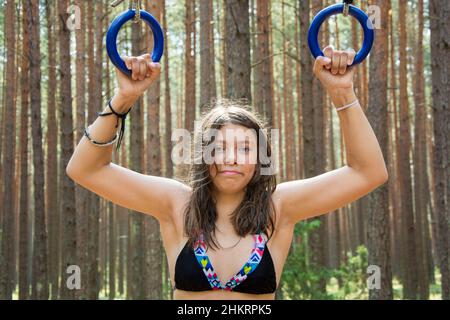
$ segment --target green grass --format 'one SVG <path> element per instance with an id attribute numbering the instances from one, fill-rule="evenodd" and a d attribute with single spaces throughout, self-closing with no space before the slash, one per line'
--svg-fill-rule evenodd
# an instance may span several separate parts
<path id="1" fill-rule="evenodd" d="M 350 284 L 350 286 L 355 289 L 346 295 L 343 290 L 338 287 L 338 283 L 337 279 L 333 277 L 327 285 L 327 292 L 337 299 L 354 300 L 363 300 L 368 299 L 368 291 L 366 290 L 360 291 L 355 284 Z M 436 283 L 430 285 L 430 300 L 442 300 L 441 289 L 441 276 L 438 269 L 435 269 L 435 275 Z M 398 278 L 393 278 L 393 286 L 394 300 L 403 300 L 403 287 Z"/>

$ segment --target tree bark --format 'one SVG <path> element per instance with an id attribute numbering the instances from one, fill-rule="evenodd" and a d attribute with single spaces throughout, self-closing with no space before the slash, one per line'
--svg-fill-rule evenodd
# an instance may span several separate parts
<path id="1" fill-rule="evenodd" d="M 59 274 L 59 254 L 60 250 L 59 231 L 60 220 L 58 206 L 59 193 L 58 182 L 58 154 L 57 150 L 58 140 L 58 135 L 54 134 L 59 131 L 56 118 L 56 67 L 57 63 L 56 58 L 55 30 L 56 28 L 55 23 L 57 20 L 55 18 L 56 10 L 48 0 L 46 0 L 45 7 L 48 39 L 47 43 L 48 57 L 48 75 L 47 98 L 47 133 L 46 137 L 47 145 L 46 152 L 47 152 L 46 175 L 46 205 L 48 212 L 48 241 L 49 265 L 50 299 L 58 299 L 59 282 L 58 284 Z"/>
<path id="2" fill-rule="evenodd" d="M 76 42 L 76 123 L 77 127 L 76 136 L 76 141 L 80 141 L 83 135 L 83 131 L 86 125 L 86 72 L 86 38 L 85 34 L 91 32 L 86 27 L 86 10 L 85 1 L 81 0 L 77 0 L 75 4 L 80 8 L 80 24 L 81 30 L 75 30 Z M 77 257 L 81 270 L 89 270 L 88 259 L 87 239 L 88 229 L 88 214 L 90 213 L 88 209 L 89 201 L 91 196 L 86 188 L 76 186 L 76 207 L 78 210 L 76 218 L 77 230 Z M 78 298 L 83 299 L 87 298 L 87 287 L 85 284 L 81 289 L 77 291 Z M 88 284 L 88 272 L 81 272 L 81 283 Z M 88 26 L 92 26 L 91 21 Z"/>
<path id="3" fill-rule="evenodd" d="M 194 121 L 196 118 L 196 94 L 195 96 L 196 88 L 195 82 L 196 76 L 196 68 L 195 53 L 196 49 L 195 38 L 195 0 L 185 0 L 186 11 L 185 24 L 186 37 L 185 44 L 185 116 L 185 121 L 184 125 L 185 129 L 192 133 L 194 126 Z"/>
<path id="4" fill-rule="evenodd" d="M 434 135 L 434 156 L 433 167 L 435 179 L 435 207 L 437 219 L 438 230 L 437 235 L 438 261 L 441 274 L 442 295 L 442 299 L 449 300 L 450 296 L 449 250 L 449 228 L 448 215 L 449 187 L 448 185 L 450 169 L 448 165 L 449 153 L 449 144 L 450 128 L 449 109 L 450 89 L 449 79 L 450 69 L 448 64 L 450 63 L 450 23 L 448 19 L 450 12 L 450 2 L 443 0 L 429 0 L 430 27 L 431 33 L 430 41 L 431 47 L 432 96 Z"/>
<path id="5" fill-rule="evenodd" d="M 426 243 L 428 240 L 425 236 L 425 228 L 428 228 L 426 195 L 427 191 L 425 188 L 427 176 L 426 157 L 426 150 L 425 109 L 424 78 L 423 53 L 423 33 L 424 29 L 423 0 L 419 0 L 417 13 L 418 15 L 418 24 L 415 60 L 415 114 L 414 137 L 414 197 L 416 212 L 416 230 L 418 266 L 418 275 L 419 297 L 421 300 L 429 298 L 428 259 L 426 248 Z"/>
<path id="6" fill-rule="evenodd" d="M 130 299 L 146 299 L 146 288 L 147 274 L 145 271 L 145 254 L 141 254 L 146 251 L 145 234 L 145 223 L 143 214 L 132 210 L 130 217 L 130 238 L 132 250 L 129 250 L 128 255 L 130 260 L 129 280 L 131 283 Z M 130 143 L 130 169 L 139 172 L 143 172 L 144 164 L 143 151 L 142 153 L 144 134 L 143 122 L 144 112 L 143 108 L 144 104 L 141 96 L 134 105 L 130 114 L 131 118 Z M 142 36 L 143 36 L 140 24 L 132 24 L 132 56 L 138 56 L 144 52 Z M 155 86 L 150 91 L 152 92 L 155 90 Z"/>
<path id="7" fill-rule="evenodd" d="M 30 98 L 33 152 L 33 159 L 34 173 L 33 177 L 34 187 L 34 223 L 33 272 L 32 295 L 32 299 L 48 299 L 49 290 L 48 292 L 47 247 L 46 216 L 44 197 L 44 165 L 42 141 L 41 110 L 41 96 L 40 43 L 39 2 L 36 0 L 27 0 L 26 7 L 28 18 L 28 24 L 30 55 Z"/>
<path id="8" fill-rule="evenodd" d="M 405 263 L 405 275 L 403 293 L 405 299 L 416 299 L 417 295 L 417 263 L 415 235 L 414 213 L 412 203 L 412 196 L 410 158 L 411 145 L 410 136 L 410 122 L 408 96 L 407 88 L 408 84 L 407 75 L 407 55 L 406 51 L 407 43 L 407 32 L 406 25 L 407 7 L 406 0 L 399 0 L 399 46 L 400 68 L 400 158 L 400 170 L 399 174 L 402 187 L 403 196 L 401 204 L 405 239 L 405 245 L 404 249 L 406 254 L 403 262 Z"/>
<path id="9" fill-rule="evenodd" d="M 225 16 L 226 29 L 225 38 L 226 54 L 225 59 L 227 71 L 227 98 L 236 99 L 242 99 L 245 103 L 252 104 L 251 89 L 251 77 L 250 54 L 250 37 L 249 14 L 249 0 L 227 0 L 225 4 L 226 15 Z"/>
<path id="10" fill-rule="evenodd" d="M 29 194 L 28 181 L 29 177 L 28 166 L 28 131 L 29 127 L 28 119 L 28 115 L 30 99 L 30 64 L 29 60 L 30 52 L 29 43 L 28 20 L 27 14 L 23 11 L 22 16 L 22 55 L 20 79 L 21 87 L 21 116 L 20 139 L 20 193 L 19 222 L 19 271 L 18 275 L 19 289 L 19 300 L 25 300 L 29 299 L 29 291 L 30 285 L 28 281 L 28 272 L 29 266 L 28 247 L 30 242 L 29 235 Z"/>
<path id="11" fill-rule="evenodd" d="M 295 50 L 298 61 L 296 61 L 296 81 L 297 103 L 297 139 L 298 139 L 296 143 L 298 151 L 298 155 L 296 157 L 296 177 L 299 178 L 303 177 L 303 163 L 301 159 L 303 152 L 302 126 L 302 111 L 301 78 L 300 50 L 300 39 L 299 35 L 300 31 L 299 20 L 297 17 L 295 20 Z M 296 2 L 296 11 L 298 11 L 299 2 Z"/>
<path id="12" fill-rule="evenodd" d="M 312 111 L 310 115 L 312 118 L 313 142 L 311 152 L 314 152 L 314 161 L 312 170 L 314 176 L 323 173 L 325 170 L 325 152 L 324 148 L 325 144 L 324 137 L 324 92 L 319 80 L 315 76 L 312 79 Z M 325 218 L 323 215 L 312 219 L 309 221 L 320 221 L 319 227 L 311 232 L 310 236 L 311 262 L 312 268 L 324 268 L 326 263 L 325 248 L 326 231 Z M 316 283 L 312 285 L 315 289 L 312 292 L 319 294 L 326 294 L 326 279 L 322 274 Z M 314 15 L 323 7 L 322 0 L 312 0 L 312 14 Z M 311 64 L 306 72 L 312 74 L 313 61 L 311 60 Z M 322 37 L 319 41 L 324 46 Z M 308 152 L 306 148 L 304 152 Z"/>
<path id="13" fill-rule="evenodd" d="M 167 23 L 166 4 L 166 0 L 162 0 L 161 8 L 163 8 L 163 28 L 165 33 L 165 37 L 164 64 L 164 76 L 165 89 L 164 94 L 165 106 L 164 110 L 165 110 L 165 148 L 165 176 L 169 178 L 173 178 L 173 164 L 171 156 L 172 146 L 171 136 L 172 134 L 172 119 L 171 100 L 171 96 L 170 92 L 171 88 L 170 84 L 169 53 L 169 40 L 167 34 Z"/>
<path id="14" fill-rule="evenodd" d="M 158 300 L 162 299 L 162 248 L 159 224 L 155 218 L 150 216 L 145 216 L 146 254 L 146 262 L 145 269 L 147 273 L 147 287 L 146 298 L 154 300 Z M 160 121 L 159 113 L 160 109 L 161 85 L 161 80 L 157 79 L 152 85 L 148 92 L 148 117 L 149 129 L 147 132 L 147 140 L 149 143 L 147 150 L 147 166 L 146 170 L 149 175 L 162 176 L 161 162 Z M 162 16 L 162 7 L 160 3 L 154 2 L 150 5 L 150 13 L 160 21 Z"/>
<path id="15" fill-rule="evenodd" d="M 381 284 L 380 288 L 369 288 L 369 299 L 374 300 L 393 300 L 392 277 L 390 251 L 390 232 L 387 186 L 382 186 L 368 195 L 368 202 L 369 206 L 368 217 L 368 265 L 377 265 L 380 269 Z M 370 67 L 369 90 L 370 92 L 368 110 L 368 118 L 379 141 L 383 153 L 386 157 L 388 143 L 386 129 L 388 126 L 387 105 L 388 103 L 387 99 L 388 75 L 387 64 L 383 62 L 388 60 L 388 21 L 384 19 L 381 28 L 377 30 L 377 35 L 375 45 L 377 50 L 371 54 L 370 61 Z M 381 8 L 381 16 L 387 16 L 390 8 L 390 1 L 382 0 L 378 0 L 374 3 Z"/>
<path id="16" fill-rule="evenodd" d="M 270 54 L 270 36 L 269 38 L 270 28 L 269 22 L 270 16 L 270 1 L 262 0 L 257 0 L 256 7 L 256 36 L 253 67 L 254 69 L 254 104 L 255 108 L 264 118 L 267 123 L 272 124 L 273 122 L 273 88 L 271 80 L 272 74 L 271 62 L 272 58 Z"/>
<path id="17" fill-rule="evenodd" d="M 15 243 L 15 236 L 14 227 L 16 223 L 14 210 L 15 196 L 15 188 L 10 188 L 13 184 L 15 168 L 14 153 L 15 155 L 15 135 L 16 109 L 14 101 L 15 88 L 14 81 L 16 72 L 15 57 L 15 16 L 16 6 L 14 1 L 7 1 L 5 7 L 6 69 L 6 81 L 4 121 L 5 125 L 5 138 L 3 160 L 4 165 L 3 176 L 3 211 L 1 215 L 2 219 L 2 236 L 0 260 L 0 300 L 12 299 L 12 294 L 14 290 L 15 268 L 15 256 L 13 248 L 10 244 Z"/>
<path id="18" fill-rule="evenodd" d="M 72 109 L 72 95 L 71 82 L 70 59 L 70 30 L 66 27 L 66 22 L 68 18 L 67 9 L 69 2 L 66 0 L 58 0 L 59 43 L 60 61 L 60 89 L 61 101 L 60 108 L 61 124 L 60 128 L 61 144 L 61 162 L 60 170 L 66 167 L 74 150 L 73 120 Z M 74 182 L 67 175 L 63 169 L 60 178 L 62 189 L 62 206 L 61 210 L 62 216 L 62 251 L 60 299 L 75 299 L 75 290 L 69 290 L 66 283 L 68 276 L 66 271 L 68 266 L 77 265 L 76 248 L 76 218 L 75 195 L 75 189 Z"/>
<path id="19" fill-rule="evenodd" d="M 201 112 L 205 111 L 207 106 L 211 106 L 212 99 L 216 97 L 215 70 L 214 44 L 213 31 L 214 20 L 212 15 L 213 11 L 213 3 L 209 0 L 200 0 L 200 78 L 200 104 Z"/>

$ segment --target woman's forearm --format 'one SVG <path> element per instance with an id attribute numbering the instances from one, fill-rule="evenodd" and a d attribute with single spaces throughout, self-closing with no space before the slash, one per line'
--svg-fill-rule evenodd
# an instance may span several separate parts
<path id="1" fill-rule="evenodd" d="M 345 143 L 347 165 L 359 171 L 363 172 L 373 179 L 383 181 L 387 179 L 387 171 L 386 166 L 380 146 L 373 130 L 366 116 L 359 103 L 351 107 L 338 111 L 340 122 Z M 339 107 L 352 104 L 357 98 L 352 88 L 329 93 L 335 107 Z"/>
<path id="2" fill-rule="evenodd" d="M 109 164 L 112 160 L 112 156 L 113 144 L 105 147 L 94 146 L 85 136 L 83 136 L 76 148 L 66 168 L 66 173 L 72 177 L 76 177 L 97 170 L 103 166 Z M 116 115 L 110 115 L 106 116 L 99 116 L 89 127 L 89 133 L 92 139 L 99 142 L 104 142 L 111 141 L 117 133 L 121 123 L 119 118 L 119 125 L 116 129 L 116 126 L 118 119 Z M 111 103 L 115 111 L 119 113 L 125 113 L 134 102 L 134 100 L 124 97 L 119 94 L 117 94 L 112 98 Z M 102 112 L 107 113 L 111 112 L 110 108 L 107 105 Z"/>

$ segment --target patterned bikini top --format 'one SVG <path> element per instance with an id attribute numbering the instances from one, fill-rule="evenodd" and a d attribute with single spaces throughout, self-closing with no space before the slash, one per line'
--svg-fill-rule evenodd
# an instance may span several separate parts
<path id="1" fill-rule="evenodd" d="M 207 254 L 207 247 L 202 233 L 195 243 L 193 248 L 186 244 L 177 259 L 175 269 L 175 288 L 188 291 L 223 290 L 257 294 L 272 293 L 276 291 L 276 279 L 274 265 L 269 250 L 266 245 L 266 241 L 261 232 L 253 235 L 254 244 L 249 257 L 247 261 L 237 273 L 223 285 L 219 278 Z"/>

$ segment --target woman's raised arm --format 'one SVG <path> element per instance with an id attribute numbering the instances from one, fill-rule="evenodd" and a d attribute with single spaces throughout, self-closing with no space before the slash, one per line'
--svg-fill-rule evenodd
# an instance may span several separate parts
<path id="1" fill-rule="evenodd" d="M 103 146 L 95 145 L 84 135 L 77 146 L 66 168 L 66 172 L 71 179 L 87 189 L 121 206 L 154 216 L 160 221 L 167 221 L 172 219 L 172 213 L 181 207 L 190 194 L 190 188 L 175 180 L 142 174 L 112 163 L 112 155 L 113 145 Z M 119 84 L 119 89 L 111 101 L 111 105 L 115 112 L 122 114 L 126 112 L 160 74 L 160 68 L 159 64 L 152 63 L 148 54 L 140 57 L 128 57 L 124 59 L 128 67 L 132 72 L 132 78 L 130 79 L 119 71 L 117 73 Z M 91 139 L 101 143 L 111 141 L 118 131 L 116 125 L 119 118 L 115 115 L 98 117 L 89 127 L 88 133 Z M 108 113 L 112 110 L 108 105 L 102 113 Z"/>
<path id="2" fill-rule="evenodd" d="M 388 173 L 381 149 L 377 139 L 354 93 L 353 82 L 354 67 L 348 68 L 352 63 L 355 55 L 355 51 L 334 51 L 330 46 L 324 49 L 325 57 L 318 57 L 315 63 L 314 72 L 328 92 L 333 103 L 337 109 L 345 142 L 347 165 L 337 169 L 310 178 L 282 183 L 278 185 L 273 195 L 274 201 L 279 207 L 285 222 L 289 224 L 294 224 L 300 221 L 333 211 L 360 198 L 386 182 L 388 178 Z"/>

